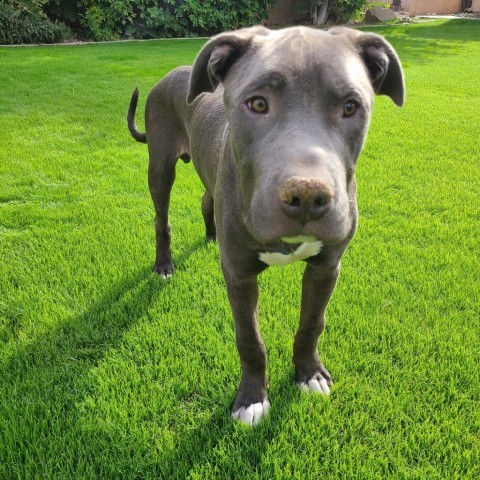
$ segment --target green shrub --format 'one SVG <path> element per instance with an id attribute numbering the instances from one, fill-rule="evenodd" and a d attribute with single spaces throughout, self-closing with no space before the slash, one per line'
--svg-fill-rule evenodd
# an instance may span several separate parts
<path id="1" fill-rule="evenodd" d="M 366 0 L 338 0 L 333 2 L 332 1 L 332 5 L 329 17 L 329 20 L 335 23 L 342 23 L 346 22 L 352 18 L 367 2 Z"/>
<path id="2" fill-rule="evenodd" d="M 268 2 L 255 0 L 242 0 L 234 2 L 226 0 L 185 0 L 180 6 L 177 11 L 177 17 L 186 17 L 191 25 L 191 30 L 199 34 L 209 35 L 226 30 L 230 30 L 257 24 L 266 16 L 266 11 L 268 6 Z"/>
<path id="3" fill-rule="evenodd" d="M 82 2 L 89 7 L 84 17 L 83 25 L 87 27 L 96 40 L 121 37 L 137 38 L 154 37 L 171 37 L 209 35 L 223 31 L 259 23 L 261 19 L 265 17 L 269 2 L 262 0 L 238 0 L 234 2 L 227 0 L 86 0 Z"/>
<path id="4" fill-rule="evenodd" d="M 82 4 L 86 7 L 86 11 L 80 23 L 92 33 L 94 40 L 101 41 L 115 40 L 123 35 L 126 25 L 131 24 L 134 16 L 134 7 L 136 3 L 142 3 L 137 0 L 83 0 Z"/>
<path id="5" fill-rule="evenodd" d="M 137 38 L 170 37 L 196 36 L 193 30 L 186 15 L 182 12 L 183 2 L 178 2 L 166 0 L 162 2 L 158 2 L 149 0 L 136 1 L 135 16 L 132 22 L 125 30 L 125 36 Z"/>
<path id="6" fill-rule="evenodd" d="M 114 40 L 118 38 L 117 28 L 112 18 L 108 16 L 106 12 L 99 5 L 91 5 L 86 11 L 81 23 L 91 32 L 94 41 L 107 41 Z"/>
<path id="7" fill-rule="evenodd" d="M 56 43 L 65 41 L 71 39 L 73 35 L 70 29 L 62 23 L 54 22 L 40 14 L 33 13 L 27 10 L 18 10 L 7 4 L 0 5 L 0 44 L 18 44 L 41 43 Z"/>
<path id="8" fill-rule="evenodd" d="M 267 7 L 274 1 L 260 0 L 193 0 L 31 0 L 42 4 L 43 11 L 51 18 L 65 22 L 75 29 L 79 29 L 82 36 L 96 40 L 111 40 L 119 38 L 145 38 L 174 37 L 208 35 L 245 26 L 257 24 L 266 16 Z"/>

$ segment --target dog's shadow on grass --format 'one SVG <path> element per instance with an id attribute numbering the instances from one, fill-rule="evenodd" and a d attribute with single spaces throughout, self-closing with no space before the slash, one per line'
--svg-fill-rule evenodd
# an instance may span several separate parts
<path id="1" fill-rule="evenodd" d="M 70 412 L 74 413 L 76 406 L 88 390 L 88 375 L 92 368 L 99 364 L 109 350 L 116 347 L 122 340 L 126 331 L 146 314 L 165 288 L 165 282 L 153 272 L 150 266 L 144 266 L 134 275 L 115 284 L 87 310 L 76 316 L 60 320 L 56 326 L 41 333 L 32 340 L 19 344 L 11 354 L 0 360 L 0 396 L 3 410 L 7 415 L 5 426 L 15 445 L 24 445 L 26 450 L 32 449 L 43 453 L 48 452 L 48 438 L 55 435 L 53 427 L 58 426 L 52 418 L 52 412 L 58 412 L 59 416 L 67 417 Z M 193 243 L 177 256 L 177 265 L 182 265 L 206 243 L 203 239 Z M 44 439 L 44 445 L 31 445 L 31 436 L 34 429 L 40 431 Z M 20 457 L 26 453 L 18 452 L 20 465 Z"/>
<path id="2" fill-rule="evenodd" d="M 18 347 L 12 355 L 0 361 L 0 372 L 6 372 L 0 388 L 4 410 L 9 413 L 5 424 L 15 444 L 24 446 L 24 452 L 18 451 L 18 464 L 22 463 L 21 457 L 27 451 L 40 461 L 53 453 L 48 446 L 50 441 L 54 445 L 71 436 L 75 428 L 76 409 L 91 389 L 89 372 L 104 359 L 107 352 L 122 342 L 125 332 L 149 312 L 150 308 L 165 288 L 165 284 L 148 266 L 141 269 L 133 276 L 119 282 L 109 290 L 85 312 L 64 321 L 54 328 L 40 335 L 31 342 Z M 245 466 L 251 466 L 261 461 L 263 450 L 258 447 L 268 445 L 268 440 L 275 436 L 283 417 L 287 416 L 290 403 L 298 393 L 294 389 L 292 375 L 286 374 L 285 378 L 271 390 L 274 406 L 262 424 L 252 429 L 231 420 L 229 408 L 234 396 L 234 379 L 228 394 L 222 398 L 215 398 L 221 402 L 191 430 L 178 432 L 174 442 L 174 448 L 158 456 L 154 462 L 148 462 L 141 467 L 142 471 L 164 478 L 179 478 L 178 471 L 186 473 L 201 466 L 207 459 L 218 461 L 212 453 L 222 448 L 223 443 L 232 441 L 249 446 L 243 451 Z M 175 258 L 179 267 L 187 263 L 189 258 L 205 246 L 205 242 L 200 239 Z M 68 464 L 76 455 L 73 445 L 68 441 L 64 467 L 69 468 Z M 32 443 L 31 435 L 34 429 L 43 440 L 41 445 Z M 60 418 L 70 418 L 73 423 L 61 424 Z M 226 461 L 224 467 L 228 469 L 235 467 Z"/>
<path id="3" fill-rule="evenodd" d="M 230 414 L 230 407 L 234 397 L 226 399 L 212 411 L 210 416 L 201 422 L 193 429 L 178 435 L 173 448 L 156 459 L 153 471 L 158 478 L 172 479 L 191 478 L 208 478 L 214 471 L 221 472 L 221 478 L 250 478 L 254 471 L 262 478 L 274 478 L 268 460 L 268 449 L 271 441 L 284 433 L 285 423 L 292 420 L 292 405 L 299 401 L 300 393 L 294 383 L 293 372 L 284 374 L 269 390 L 269 396 L 273 403 L 268 415 L 256 426 L 250 427 L 238 421 L 233 421 Z"/>

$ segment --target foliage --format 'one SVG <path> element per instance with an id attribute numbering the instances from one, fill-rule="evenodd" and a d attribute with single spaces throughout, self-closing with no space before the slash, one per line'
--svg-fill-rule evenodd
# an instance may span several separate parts
<path id="1" fill-rule="evenodd" d="M 336 23 L 342 23 L 350 20 L 353 15 L 360 9 L 366 5 L 367 0 L 337 0 L 332 3 L 329 19 Z"/>
<path id="2" fill-rule="evenodd" d="M 264 0 L 238 0 L 233 2 L 224 0 L 59 0 L 7 0 L 7 4 L 15 10 L 15 16 L 28 14 L 50 19 L 54 22 L 63 22 L 84 37 L 99 41 L 123 38 L 142 38 L 210 35 L 222 31 L 257 24 L 266 16 L 266 11 L 271 2 Z"/>
<path id="3" fill-rule="evenodd" d="M 226 30 L 230 30 L 259 23 L 267 14 L 267 10 L 274 0 L 238 0 L 234 1 L 224 0 L 6 0 L 8 5 L 15 9 L 17 14 L 27 14 L 48 18 L 54 22 L 65 23 L 82 37 L 99 41 L 123 38 L 146 38 L 196 36 L 207 36 Z M 318 21 L 319 5 L 328 1 L 328 13 L 322 20 L 336 23 L 348 21 L 356 11 L 366 4 L 368 0 L 312 0 L 312 10 L 314 18 Z"/>
<path id="4" fill-rule="evenodd" d="M 45 43 L 56 43 L 71 39 L 73 35 L 70 29 L 62 23 L 50 21 L 39 9 L 39 2 L 12 2 L 12 4 L 6 4 L 0 5 L 0 44 Z"/>
<path id="5" fill-rule="evenodd" d="M 81 22 L 93 35 L 94 40 L 114 40 L 120 36 L 126 24 L 131 23 L 133 16 L 133 2 L 130 0 L 85 0 L 83 3 L 86 10 Z"/>
<path id="6" fill-rule="evenodd" d="M 77 31 L 82 28 L 81 22 L 85 14 L 86 7 L 83 0 L 45 0 L 44 11 L 51 18 L 60 21 L 62 21 Z"/>
<path id="7" fill-rule="evenodd" d="M 191 29 L 187 18 L 181 15 L 181 11 L 184 2 L 175 2 L 175 0 L 167 0 L 160 2 L 153 0 L 142 0 L 136 2 L 135 10 L 136 14 L 132 24 L 128 26 L 125 31 L 125 36 L 137 38 L 169 37 L 194 36 L 195 34 Z"/>
<path id="8" fill-rule="evenodd" d="M 26 12 L 37 15 L 43 15 L 42 6 L 49 0 L 6 0 L 2 3 L 12 7 L 18 12 Z"/>
<path id="9" fill-rule="evenodd" d="M 314 23 L 324 23 L 327 21 L 334 23 L 343 23 L 349 20 L 363 7 L 368 3 L 368 0 L 312 0 L 311 4 L 312 8 L 312 15 L 314 18 Z M 320 22 L 318 20 L 321 5 L 325 6 L 325 2 L 328 4 L 326 13 Z"/>
<path id="10" fill-rule="evenodd" d="M 263 1 L 242 0 L 234 2 L 226 0 L 186 0 L 179 10 L 179 15 L 187 17 L 193 27 L 207 33 L 214 33 L 223 30 L 229 30 L 251 25 L 258 24 L 265 16 L 268 2 Z"/>
<path id="11" fill-rule="evenodd" d="M 210 35 L 222 31 L 259 23 L 266 15 L 266 11 L 271 2 L 264 0 L 238 0 L 233 2 L 225 0 L 67 0 L 31 0 L 43 3 L 43 9 L 49 17 L 69 24 L 72 28 L 81 30 L 85 36 L 97 40 L 109 40 L 119 38 L 144 38 Z"/>

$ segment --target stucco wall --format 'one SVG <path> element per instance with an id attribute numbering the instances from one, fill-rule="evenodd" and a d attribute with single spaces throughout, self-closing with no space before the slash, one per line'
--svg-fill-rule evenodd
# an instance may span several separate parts
<path id="1" fill-rule="evenodd" d="M 480 0 L 474 0 L 472 6 L 473 12 L 478 13 L 480 13 Z"/>
<path id="2" fill-rule="evenodd" d="M 457 13 L 462 11 L 462 0 L 403 0 L 402 3 L 403 9 L 411 15 L 420 15 L 429 13 L 442 14 L 448 14 Z"/>

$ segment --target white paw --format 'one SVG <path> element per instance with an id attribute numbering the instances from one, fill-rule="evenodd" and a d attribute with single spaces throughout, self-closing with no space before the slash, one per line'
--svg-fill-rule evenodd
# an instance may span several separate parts
<path id="1" fill-rule="evenodd" d="M 242 406 L 240 409 L 232 413 L 232 418 L 235 420 L 239 420 L 244 423 L 250 426 L 257 425 L 261 419 L 266 416 L 270 407 L 270 404 L 268 400 L 264 400 L 263 403 L 259 403 L 251 404 L 247 407 Z"/>
<path id="2" fill-rule="evenodd" d="M 330 389 L 327 382 L 325 378 L 321 377 L 320 379 L 313 377 L 307 383 L 303 382 L 299 383 L 298 385 L 301 391 L 312 393 L 318 393 L 326 396 L 330 394 Z"/>

